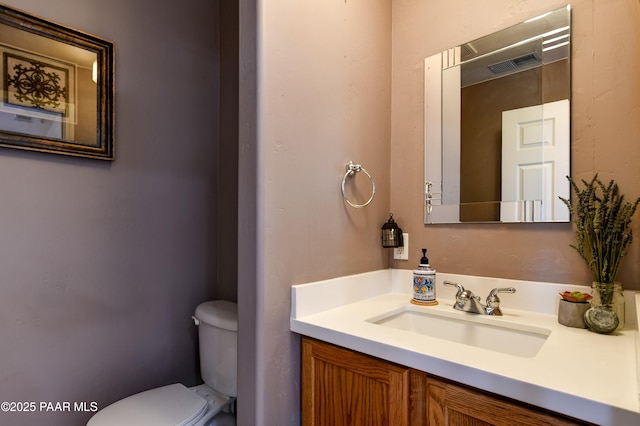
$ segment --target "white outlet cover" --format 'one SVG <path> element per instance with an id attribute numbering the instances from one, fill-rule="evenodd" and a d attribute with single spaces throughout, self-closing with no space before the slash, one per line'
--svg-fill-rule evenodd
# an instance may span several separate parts
<path id="1" fill-rule="evenodd" d="M 409 237 L 408 233 L 403 233 L 403 245 L 402 247 L 394 248 L 394 259 L 399 260 L 408 260 L 409 244 Z"/>

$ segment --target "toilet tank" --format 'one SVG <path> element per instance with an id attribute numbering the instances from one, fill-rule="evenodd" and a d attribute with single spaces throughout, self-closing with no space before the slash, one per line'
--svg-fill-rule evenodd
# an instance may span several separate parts
<path id="1" fill-rule="evenodd" d="M 198 330 L 199 340 L 201 373 L 203 381 L 214 390 L 231 397 L 237 397 L 237 304 L 230 301 L 216 300 L 203 303 L 196 308 L 195 317 L 199 322 Z"/>

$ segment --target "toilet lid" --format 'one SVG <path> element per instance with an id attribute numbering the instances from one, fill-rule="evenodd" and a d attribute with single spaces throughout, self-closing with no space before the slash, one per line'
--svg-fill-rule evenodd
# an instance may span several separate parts
<path id="1" fill-rule="evenodd" d="M 87 426 L 138 426 L 143 425 L 166 426 L 187 426 L 203 417 L 207 410 L 207 401 L 195 392 L 178 383 L 145 391 L 118 401 L 102 409 L 91 418 Z"/>

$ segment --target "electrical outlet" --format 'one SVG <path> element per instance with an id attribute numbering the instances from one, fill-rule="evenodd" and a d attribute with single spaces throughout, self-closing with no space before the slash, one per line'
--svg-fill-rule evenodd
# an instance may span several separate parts
<path id="1" fill-rule="evenodd" d="M 403 246 L 395 248 L 394 249 L 394 259 L 401 260 L 408 260 L 409 238 L 408 233 L 403 233 Z"/>

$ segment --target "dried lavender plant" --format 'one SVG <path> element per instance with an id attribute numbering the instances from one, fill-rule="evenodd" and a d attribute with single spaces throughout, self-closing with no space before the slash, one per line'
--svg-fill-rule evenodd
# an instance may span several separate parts
<path id="1" fill-rule="evenodd" d="M 574 224 L 577 244 L 572 246 L 587 263 L 594 282 L 606 284 L 614 283 L 627 249 L 633 238 L 632 232 L 630 228 L 632 217 L 640 201 L 640 197 L 632 203 L 624 200 L 624 196 L 620 192 L 617 184 L 612 179 L 607 186 L 598 179 L 597 173 L 590 182 L 582 180 L 583 188 L 579 187 L 571 177 L 567 176 L 575 195 L 575 199 L 573 205 L 569 200 L 559 197 L 568 208 Z"/>

